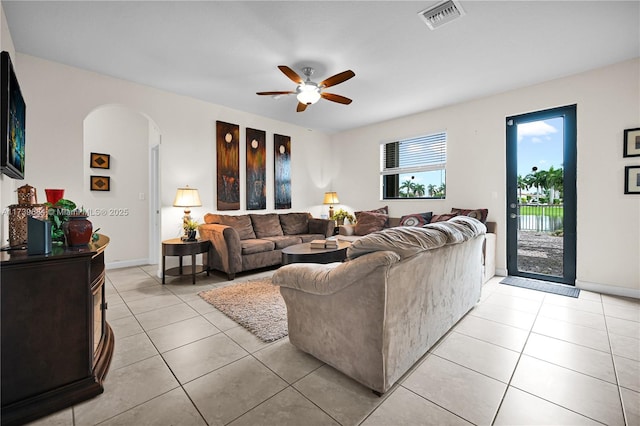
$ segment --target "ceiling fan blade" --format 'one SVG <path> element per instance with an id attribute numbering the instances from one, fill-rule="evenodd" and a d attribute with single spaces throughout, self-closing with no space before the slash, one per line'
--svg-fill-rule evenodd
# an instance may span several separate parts
<path id="1" fill-rule="evenodd" d="M 330 101 L 348 105 L 352 102 L 352 100 L 343 96 L 330 93 L 322 92 L 321 97 Z"/>
<path id="2" fill-rule="evenodd" d="M 291 91 L 271 91 L 269 92 L 256 92 L 257 95 L 282 95 L 295 94 L 295 92 Z"/>
<path id="3" fill-rule="evenodd" d="M 299 112 L 303 112 L 307 108 L 307 104 L 306 104 L 299 102 L 298 103 L 296 111 Z"/>
<path id="4" fill-rule="evenodd" d="M 302 84 L 303 80 L 297 73 L 287 66 L 285 65 L 281 65 L 277 67 L 290 79 L 297 84 Z"/>
<path id="5" fill-rule="evenodd" d="M 320 87 L 328 87 L 336 85 L 341 83 L 355 76 L 355 72 L 348 70 L 341 73 L 335 75 L 326 79 L 319 84 Z"/>

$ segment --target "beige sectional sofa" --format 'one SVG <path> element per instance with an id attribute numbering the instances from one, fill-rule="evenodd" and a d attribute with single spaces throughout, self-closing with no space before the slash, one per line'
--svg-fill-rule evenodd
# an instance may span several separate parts
<path id="1" fill-rule="evenodd" d="M 236 273 L 281 264 L 282 258 L 281 249 L 292 245 L 332 236 L 335 228 L 335 222 L 331 220 L 314 218 L 308 213 L 284 213 L 229 215 L 208 213 L 204 217 L 204 224 L 199 226 L 200 238 L 211 241 L 211 247 L 206 256 L 206 264 L 210 270 L 216 270 L 226 273 L 230 280 L 234 279 Z"/>
<path id="2" fill-rule="evenodd" d="M 290 343 L 377 392 L 384 393 L 454 325 L 479 301 L 482 283 L 482 249 L 485 239 L 486 226 L 475 219 L 461 215 L 446 222 L 429 224 L 424 227 L 395 227 L 372 233 L 356 240 L 348 250 L 348 260 L 342 263 L 320 264 L 292 264 L 281 267 L 273 274 L 273 284 L 280 286 L 280 291 L 287 305 Z"/>

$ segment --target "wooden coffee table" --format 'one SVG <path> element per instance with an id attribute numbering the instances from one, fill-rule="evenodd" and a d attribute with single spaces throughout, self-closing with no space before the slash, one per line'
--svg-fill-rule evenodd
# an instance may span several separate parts
<path id="1" fill-rule="evenodd" d="M 311 248 L 309 243 L 303 243 L 287 247 L 282 250 L 282 264 L 285 265 L 293 263 L 318 263 L 323 264 L 335 262 L 341 262 L 345 260 L 347 248 L 351 245 L 351 242 L 343 241 L 338 240 L 338 247 L 321 249 Z"/>

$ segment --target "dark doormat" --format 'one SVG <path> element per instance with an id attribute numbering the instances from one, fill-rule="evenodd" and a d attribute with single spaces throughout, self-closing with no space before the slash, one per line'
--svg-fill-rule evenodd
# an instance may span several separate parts
<path id="1" fill-rule="evenodd" d="M 509 285 L 524 288 L 556 294 L 576 298 L 580 295 L 580 289 L 562 284 L 555 283 L 532 279 L 526 278 L 509 276 L 500 281 L 500 284 Z"/>

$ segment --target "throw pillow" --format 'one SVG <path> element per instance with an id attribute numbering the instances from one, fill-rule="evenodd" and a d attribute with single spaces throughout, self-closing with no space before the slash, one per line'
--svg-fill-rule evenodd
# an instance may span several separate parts
<path id="1" fill-rule="evenodd" d="M 256 238 L 252 225 L 250 217 L 247 215 L 224 215 L 208 213 L 204 216 L 205 223 L 222 224 L 234 228 L 238 233 L 241 240 L 252 239 Z"/>
<path id="2" fill-rule="evenodd" d="M 451 213 L 455 213 L 459 215 L 468 216 L 476 219 L 480 221 L 485 224 L 487 219 L 488 213 L 488 209 L 468 209 L 452 208 Z"/>
<path id="3" fill-rule="evenodd" d="M 433 214 L 432 212 L 428 212 L 424 213 L 420 213 L 405 215 L 400 218 L 399 226 L 416 226 L 420 227 L 430 222 Z"/>
<path id="4" fill-rule="evenodd" d="M 388 216 L 388 206 L 385 206 L 380 208 L 367 211 L 358 211 L 354 212 L 355 217 L 356 219 L 356 223 L 359 219 L 359 215 L 362 213 L 373 213 L 384 214 Z M 389 227 L 389 222 L 387 218 L 387 221 L 384 226 L 385 227 Z"/>
<path id="5" fill-rule="evenodd" d="M 280 222 L 284 235 L 294 235 L 305 234 L 309 233 L 309 223 L 310 213 L 288 213 L 286 214 L 280 214 L 279 217 Z"/>
<path id="6" fill-rule="evenodd" d="M 367 212 L 360 212 L 360 215 L 357 216 L 357 221 L 355 225 L 355 235 L 361 236 L 369 234 L 384 229 L 385 225 L 388 221 L 388 215 L 379 213 Z"/>
<path id="7" fill-rule="evenodd" d="M 283 236 L 283 232 L 280 223 L 279 219 L 278 214 L 272 213 L 274 214 L 250 214 L 252 225 L 253 223 L 253 229 L 257 238 L 271 237 L 276 236 Z"/>
<path id="8" fill-rule="evenodd" d="M 457 213 L 446 213 L 448 214 L 433 215 L 430 221 L 430 223 L 434 223 L 439 222 L 446 221 L 458 215 Z"/>

